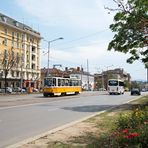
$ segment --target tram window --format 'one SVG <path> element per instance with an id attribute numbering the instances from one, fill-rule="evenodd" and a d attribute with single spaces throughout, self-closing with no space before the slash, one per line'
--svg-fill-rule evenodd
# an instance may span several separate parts
<path id="1" fill-rule="evenodd" d="M 48 86 L 52 86 L 52 79 L 48 78 L 46 78 L 45 77 L 44 82 L 45 87 L 47 85 Z"/>
<path id="2" fill-rule="evenodd" d="M 61 79 L 61 85 L 64 86 L 65 86 L 65 80 L 63 79 Z"/>
<path id="3" fill-rule="evenodd" d="M 58 79 L 58 86 L 61 86 L 61 79 Z"/>
<path id="4" fill-rule="evenodd" d="M 57 79 L 53 78 L 53 84 L 51 85 L 56 86 L 56 80 Z"/>
<path id="5" fill-rule="evenodd" d="M 67 79 L 65 79 L 65 86 L 69 86 L 69 80 Z"/>
<path id="6" fill-rule="evenodd" d="M 72 80 L 70 80 L 69 84 L 70 82 L 70 86 L 72 86 Z"/>

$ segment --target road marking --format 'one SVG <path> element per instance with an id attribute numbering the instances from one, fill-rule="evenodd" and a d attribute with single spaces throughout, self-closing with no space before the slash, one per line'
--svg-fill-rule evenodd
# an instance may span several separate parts
<path id="1" fill-rule="evenodd" d="M 54 111 L 60 109 L 58 108 L 55 108 L 51 109 L 46 110 L 48 111 Z"/>
<path id="2" fill-rule="evenodd" d="M 14 108 L 25 107 L 29 106 L 38 105 L 50 103 L 60 102 L 65 101 L 71 100 L 74 98 L 70 98 L 68 99 L 56 100 L 48 102 L 44 102 L 34 103 L 21 105 L 18 105 L 6 107 L 0 107 L 0 110 L 9 109 Z"/>

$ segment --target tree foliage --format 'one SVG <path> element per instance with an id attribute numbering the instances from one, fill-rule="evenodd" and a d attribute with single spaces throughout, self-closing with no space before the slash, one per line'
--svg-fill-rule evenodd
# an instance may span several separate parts
<path id="1" fill-rule="evenodd" d="M 112 24 L 110 25 L 110 29 L 114 32 L 115 32 L 114 36 L 112 40 L 109 44 L 108 46 L 108 50 L 112 50 L 113 48 L 116 52 L 117 51 L 125 53 L 130 53 L 131 56 L 127 59 L 128 64 L 129 63 L 133 63 L 133 61 L 140 59 L 146 66 L 146 64 L 148 61 L 148 40 L 146 43 L 146 32 L 148 35 L 148 0 L 112 0 L 117 4 L 117 8 L 114 9 L 106 7 L 106 9 L 110 10 L 111 11 L 117 11 L 117 12 L 114 17 L 114 24 Z"/>

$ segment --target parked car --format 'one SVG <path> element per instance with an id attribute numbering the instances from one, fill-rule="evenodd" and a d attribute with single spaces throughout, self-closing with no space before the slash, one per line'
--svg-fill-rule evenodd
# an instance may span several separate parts
<path id="1" fill-rule="evenodd" d="M 6 87 L 6 93 L 12 93 L 13 91 L 11 87 Z M 5 88 L 1 88 L 0 91 L 0 93 L 5 93 Z"/>
<path id="2" fill-rule="evenodd" d="M 13 92 L 21 92 L 21 88 L 19 87 L 15 87 L 14 89 L 13 87 Z"/>
<path id="3" fill-rule="evenodd" d="M 140 89 L 138 88 L 135 88 L 131 89 L 131 95 L 141 95 Z"/>
<path id="4" fill-rule="evenodd" d="M 39 92 L 39 90 L 35 88 L 33 88 L 33 92 Z"/>
<path id="5" fill-rule="evenodd" d="M 99 91 L 106 91 L 106 89 L 104 88 L 99 88 Z"/>
<path id="6" fill-rule="evenodd" d="M 0 93 L 5 93 L 5 89 L 3 88 L 1 88 L 0 91 Z"/>
<path id="7" fill-rule="evenodd" d="M 22 88 L 18 87 L 14 87 L 16 88 L 13 88 L 13 92 L 26 92 L 26 90 Z"/>

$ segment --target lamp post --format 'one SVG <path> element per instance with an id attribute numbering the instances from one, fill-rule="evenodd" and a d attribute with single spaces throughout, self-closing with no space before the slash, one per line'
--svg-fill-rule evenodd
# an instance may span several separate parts
<path id="1" fill-rule="evenodd" d="M 109 65 L 111 66 L 106 66 L 107 69 L 106 74 L 107 75 L 106 80 L 106 89 L 107 91 L 108 81 L 109 77 L 108 76 L 108 68 L 112 67 L 114 65 Z"/>
<path id="2" fill-rule="evenodd" d="M 53 40 L 51 40 L 49 41 L 44 39 L 44 42 L 45 40 L 48 44 L 48 50 L 47 54 L 48 52 L 48 56 L 47 69 L 47 75 L 45 76 L 49 76 L 49 60 L 50 56 L 49 58 L 50 54 L 50 43 L 58 40 L 65 39 L 62 37 L 60 37 Z"/>

